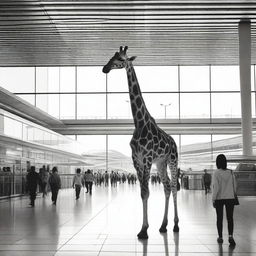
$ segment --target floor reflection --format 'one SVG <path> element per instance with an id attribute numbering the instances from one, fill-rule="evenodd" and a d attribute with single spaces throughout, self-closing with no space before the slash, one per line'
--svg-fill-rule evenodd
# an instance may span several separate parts
<path id="1" fill-rule="evenodd" d="M 179 255 L 179 233 L 174 233 L 174 237 L 175 251 L 175 256 Z"/>
<path id="2" fill-rule="evenodd" d="M 227 229 L 225 223 L 223 227 L 224 243 L 219 246 L 217 242 L 216 215 L 212 204 L 210 195 L 205 196 L 203 191 L 180 191 L 178 195 L 180 233 L 172 233 L 173 205 L 170 200 L 169 222 L 169 232 L 161 235 L 158 230 L 162 219 L 164 204 L 164 193 L 161 185 L 152 187 L 148 206 L 149 218 L 148 240 L 138 240 L 136 235 L 141 226 L 142 214 L 142 206 L 139 185 L 130 186 L 121 184 L 116 187 L 94 187 L 92 195 L 87 194 L 82 190 L 80 200 L 75 200 L 74 189 L 61 190 L 56 207 L 52 205 L 50 193 L 45 199 L 38 196 L 36 200 L 35 208 L 28 207 L 29 200 L 27 197 L 0 202 L 0 256 L 4 255 L 49 256 L 85 255 L 100 256 L 139 256 L 143 255 L 156 256 L 166 255 L 179 256 L 243 256 L 256 255 L 256 224 L 255 220 L 256 210 L 256 198 L 241 198 L 240 206 L 236 208 L 234 217 L 235 221 L 235 228 L 234 237 L 237 244 L 235 248 L 229 247 Z"/>
<path id="3" fill-rule="evenodd" d="M 173 241 L 174 243 L 169 243 L 168 240 L 168 233 L 162 233 L 164 234 L 159 234 L 162 236 L 163 240 L 164 250 L 164 254 L 160 254 L 163 255 L 167 256 L 171 255 L 175 256 L 179 256 L 179 233 L 173 233 Z M 143 256 L 147 256 L 149 254 L 147 253 L 152 253 L 152 252 L 148 250 L 149 241 L 147 240 L 138 239 L 139 243 L 142 245 L 143 251 Z M 172 246 L 172 249 L 170 250 L 169 251 L 169 246 Z M 173 249 L 173 244 L 174 244 L 174 248 Z"/>
<path id="4" fill-rule="evenodd" d="M 234 251 L 235 251 L 235 247 L 237 246 L 229 246 L 228 249 L 228 255 L 225 251 L 223 254 L 223 244 L 219 244 L 218 251 L 218 256 L 223 256 L 225 255 L 232 256 Z M 237 253 L 234 255 L 238 255 Z"/>
<path id="5" fill-rule="evenodd" d="M 147 239 L 145 240 L 139 239 L 139 242 L 142 244 L 143 248 L 143 256 L 147 256 L 148 250 L 148 240 Z"/>

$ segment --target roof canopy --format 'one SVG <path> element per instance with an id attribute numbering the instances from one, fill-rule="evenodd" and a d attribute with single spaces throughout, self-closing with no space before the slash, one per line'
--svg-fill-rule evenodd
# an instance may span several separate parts
<path id="1" fill-rule="evenodd" d="M 120 45 L 129 45 L 129 54 L 139 56 L 136 60 L 135 65 L 201 65 L 210 64 L 225 65 L 238 65 L 238 24 L 241 19 L 250 19 L 252 26 L 252 64 L 256 63 L 256 45 L 255 32 L 256 2 L 249 0 L 235 0 L 231 1 L 221 0 L 216 1 L 210 0 L 122 0 L 76 0 L 2 0 L 0 4 L 0 66 L 68 66 L 79 65 L 90 66 L 95 65 L 102 66 L 118 49 Z"/>

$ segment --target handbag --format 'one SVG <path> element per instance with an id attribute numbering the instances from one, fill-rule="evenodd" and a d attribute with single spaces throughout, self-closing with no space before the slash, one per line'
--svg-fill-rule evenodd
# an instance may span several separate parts
<path id="1" fill-rule="evenodd" d="M 238 197 L 235 193 L 234 204 L 235 205 L 239 205 L 240 204 L 238 198 Z"/>
<path id="2" fill-rule="evenodd" d="M 240 204 L 238 198 L 238 197 L 235 191 L 234 182 L 233 171 L 231 170 L 232 179 L 233 187 L 234 195 L 233 204 L 235 205 L 239 205 Z"/>

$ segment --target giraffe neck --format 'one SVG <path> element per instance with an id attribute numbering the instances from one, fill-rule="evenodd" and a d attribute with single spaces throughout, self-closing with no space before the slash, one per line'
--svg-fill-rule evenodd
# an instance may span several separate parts
<path id="1" fill-rule="evenodd" d="M 138 128 L 142 128 L 145 122 L 147 122 L 150 117 L 151 119 L 151 117 L 147 109 L 141 93 L 140 87 L 138 82 L 134 68 L 131 62 L 128 62 L 128 64 L 126 67 L 127 76 L 129 89 L 130 103 L 135 126 L 138 130 Z"/>

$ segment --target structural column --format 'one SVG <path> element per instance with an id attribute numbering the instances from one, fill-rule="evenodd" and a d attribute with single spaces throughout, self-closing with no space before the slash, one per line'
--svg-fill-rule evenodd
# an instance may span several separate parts
<path id="1" fill-rule="evenodd" d="M 244 156 L 252 156 L 252 125 L 251 102 L 251 25 L 250 20 L 241 20 L 239 24 L 239 54 L 240 76 L 240 80 L 241 102 L 242 126 L 243 153 Z"/>

